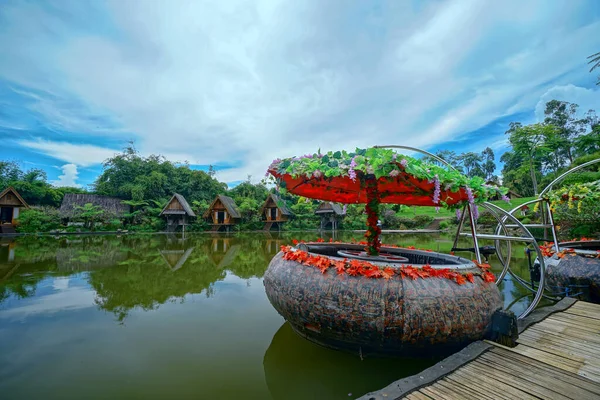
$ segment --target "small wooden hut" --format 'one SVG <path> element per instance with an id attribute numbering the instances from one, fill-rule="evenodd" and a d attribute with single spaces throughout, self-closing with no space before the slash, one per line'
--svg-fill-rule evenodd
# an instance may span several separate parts
<path id="1" fill-rule="evenodd" d="M 0 193 L 0 233 L 14 233 L 13 225 L 18 218 L 22 209 L 30 208 L 29 206 L 16 190 L 12 187 L 8 187 Z"/>
<path id="2" fill-rule="evenodd" d="M 185 227 L 188 223 L 190 218 L 197 217 L 186 200 L 182 195 L 175 193 L 159 215 L 167 218 L 167 232 L 173 232 L 181 225 L 183 232 L 185 232 Z"/>
<path id="3" fill-rule="evenodd" d="M 261 208 L 260 212 L 265 223 L 263 230 L 265 231 L 269 231 L 273 228 L 281 229 L 281 225 L 289 220 L 294 215 L 287 207 L 283 200 L 281 200 L 276 194 L 270 194 Z"/>
<path id="4" fill-rule="evenodd" d="M 65 194 L 59 211 L 61 218 L 68 220 L 76 216 L 78 208 L 90 204 L 102 208 L 108 215 L 120 218 L 131 211 L 131 207 L 129 205 L 123 204 L 121 199 L 112 197 L 92 194 Z"/>
<path id="5" fill-rule="evenodd" d="M 212 231 L 217 231 L 224 230 L 229 231 L 233 225 L 239 223 L 241 219 L 241 215 L 233 199 L 224 195 L 218 195 L 203 216 L 212 226 Z"/>
<path id="6" fill-rule="evenodd" d="M 315 214 L 320 216 L 321 219 L 320 224 L 320 229 L 322 230 L 326 229 L 337 230 L 339 227 L 341 222 L 345 216 L 345 213 L 341 207 L 337 204 L 332 202 L 322 202 L 319 206 L 315 212 Z"/>

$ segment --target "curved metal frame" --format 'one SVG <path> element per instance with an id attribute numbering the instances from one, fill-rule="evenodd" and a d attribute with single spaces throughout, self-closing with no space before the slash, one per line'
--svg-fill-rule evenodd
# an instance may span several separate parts
<path id="1" fill-rule="evenodd" d="M 422 154 L 426 155 L 433 158 L 447 166 L 457 171 L 455 167 L 454 167 L 445 160 L 440 157 L 433 154 L 429 152 L 416 148 L 408 146 L 396 145 L 381 145 L 377 146 L 372 146 L 375 148 L 395 148 L 404 149 L 421 153 Z"/>

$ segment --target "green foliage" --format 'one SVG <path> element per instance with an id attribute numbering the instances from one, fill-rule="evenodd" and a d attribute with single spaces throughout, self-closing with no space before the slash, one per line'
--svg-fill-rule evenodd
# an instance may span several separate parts
<path id="1" fill-rule="evenodd" d="M 104 163 L 104 170 L 95 183 L 95 191 L 99 194 L 137 201 L 148 200 L 162 200 L 170 198 L 173 193 L 178 193 L 184 196 L 189 202 L 198 201 L 211 201 L 218 194 L 224 193 L 227 189 L 226 184 L 219 182 L 206 172 L 198 170 L 193 170 L 186 164 L 178 165 L 158 155 L 153 155 L 146 157 L 140 156 L 136 149 L 130 145 L 123 152 L 111 158 Z"/>
<path id="2" fill-rule="evenodd" d="M 21 233 L 25 233 L 46 232 L 57 229 L 61 227 L 60 215 L 58 209 L 51 207 L 41 207 L 39 208 L 34 208 L 21 210 L 16 226 L 17 231 Z"/>
<path id="3" fill-rule="evenodd" d="M 357 179 L 362 179 L 366 176 L 372 174 L 378 179 L 385 177 L 390 179 L 407 174 L 418 179 L 433 181 L 438 178 L 442 187 L 448 187 L 451 191 L 456 192 L 460 189 L 471 188 L 477 202 L 482 202 L 492 196 L 506 193 L 506 191 L 497 187 L 486 185 L 484 179 L 479 176 L 468 177 L 452 169 L 444 168 L 432 163 L 400 154 L 391 149 L 379 148 L 369 148 L 367 149 L 357 149 L 353 152 L 340 151 L 323 154 L 316 154 L 299 158 L 289 158 L 281 160 L 275 160 L 270 167 L 270 171 L 278 175 L 288 174 L 293 177 L 318 178 L 346 177 L 351 178 L 351 169 L 357 174 Z M 440 201 L 440 206 L 447 205 L 443 197 Z M 382 198 L 386 197 L 382 193 Z"/>
<path id="4" fill-rule="evenodd" d="M 66 193 L 85 193 L 86 191 L 80 188 L 58 187 L 51 186 L 47 181 L 46 173 L 40 169 L 32 169 L 24 172 L 17 163 L 12 161 L 0 161 L 0 191 L 10 186 L 14 187 L 29 205 L 51 206 L 56 207 L 60 206 L 63 198 Z"/>
<path id="5" fill-rule="evenodd" d="M 108 216 L 104 209 L 91 203 L 87 203 L 83 206 L 74 205 L 74 215 L 73 220 L 75 221 L 84 222 L 84 227 L 94 230 L 94 224 L 97 222 L 107 218 Z"/>
<path id="6" fill-rule="evenodd" d="M 442 222 L 441 220 L 439 227 L 441 230 L 445 230 L 449 228 L 451 226 L 451 222 L 447 220 L 443 220 Z"/>
<path id="7" fill-rule="evenodd" d="M 414 218 L 417 227 L 419 228 L 423 228 L 431 223 L 434 219 L 435 218 L 430 215 L 419 215 Z"/>

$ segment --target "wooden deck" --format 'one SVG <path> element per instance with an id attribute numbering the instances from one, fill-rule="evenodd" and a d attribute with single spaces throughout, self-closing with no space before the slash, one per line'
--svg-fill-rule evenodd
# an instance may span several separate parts
<path id="1" fill-rule="evenodd" d="M 566 310 L 551 315 L 521 332 L 515 348 L 509 348 L 490 342 L 494 346 L 476 358 L 429 385 L 409 393 L 402 398 L 413 400 L 496 399 L 510 400 L 543 399 L 600 399 L 600 306 L 579 301 Z"/>

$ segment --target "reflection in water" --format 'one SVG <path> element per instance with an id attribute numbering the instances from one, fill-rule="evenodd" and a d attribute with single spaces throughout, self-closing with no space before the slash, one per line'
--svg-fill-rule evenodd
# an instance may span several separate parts
<path id="1" fill-rule="evenodd" d="M 97 392 L 96 398 L 122 397 L 125 390 L 131 398 L 168 398 L 175 389 L 181 398 L 237 398 L 239 393 L 249 393 L 248 398 L 309 398 L 341 398 L 356 397 L 424 368 L 432 362 L 397 359 L 365 359 L 323 348 L 298 337 L 268 303 L 261 280 L 271 258 L 293 239 L 315 240 L 318 233 L 256 233 L 236 235 L 165 235 L 25 237 L 0 241 L 0 392 L 3 398 L 63 398 L 63 391 L 56 389 L 67 384 L 81 398 Z M 452 245 L 452 237 L 441 235 L 387 235 L 383 237 L 384 243 L 418 246 L 448 253 Z M 501 287 L 506 305 L 527 293 L 509 277 Z M 522 250 L 517 248 L 513 252 L 512 266 L 517 273 L 527 279 L 528 269 Z M 361 233 L 337 232 L 340 240 L 361 239 Z M 515 303 L 515 313 L 525 308 L 531 300 L 530 295 Z M 176 386 L 162 390 L 158 383 L 167 381 Z"/>
<path id="2" fill-rule="evenodd" d="M 286 322 L 278 330 L 265 354 L 263 362 L 266 382 L 273 399 L 341 399 L 350 397 L 355 398 L 365 393 L 379 389 L 402 376 L 413 375 L 436 363 L 437 359 L 366 358 L 362 360 L 359 356 L 322 347 L 302 338 L 294 332 L 290 325 Z M 364 371 L 377 370 L 378 374 L 370 374 L 368 380 L 363 378 Z"/>

